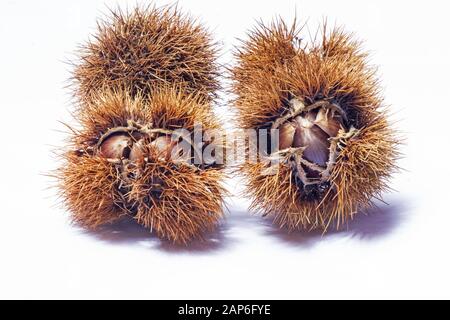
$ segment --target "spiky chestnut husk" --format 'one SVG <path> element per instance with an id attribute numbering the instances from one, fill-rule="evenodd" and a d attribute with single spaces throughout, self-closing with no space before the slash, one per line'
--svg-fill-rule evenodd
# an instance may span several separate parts
<path id="1" fill-rule="evenodd" d="M 223 166 L 218 162 L 189 163 L 187 157 L 176 152 L 178 139 L 173 141 L 167 138 L 171 132 L 181 128 L 190 132 L 194 131 L 194 125 L 201 123 L 204 130 L 219 130 L 221 125 L 212 115 L 200 96 L 187 95 L 178 88 L 153 89 L 149 100 L 138 94 L 132 97 L 127 91 L 108 90 L 100 92 L 74 114 L 81 128 L 73 129 L 69 148 L 64 154 L 65 163 L 59 170 L 57 175 L 62 199 L 72 214 L 72 220 L 87 228 L 95 228 L 104 224 L 113 222 L 124 216 L 133 217 L 137 222 L 154 231 L 161 237 L 180 243 L 185 243 L 194 238 L 201 237 L 202 233 L 212 229 L 222 216 L 222 202 L 225 191 L 220 183 L 224 175 Z M 220 151 L 222 139 L 208 140 L 201 149 L 212 144 Z"/>
<path id="2" fill-rule="evenodd" d="M 147 96 L 154 86 L 178 84 L 184 86 L 184 90 L 189 94 L 198 95 L 209 101 L 215 98 L 219 84 L 217 77 L 219 68 L 216 62 L 217 48 L 208 31 L 194 19 L 180 12 L 176 6 L 160 7 L 150 6 L 146 7 L 138 7 L 128 12 L 124 12 L 119 9 L 111 11 L 110 17 L 98 23 L 98 29 L 92 40 L 82 46 L 79 55 L 79 62 L 75 63 L 74 77 L 73 75 L 75 95 L 78 99 L 89 100 L 96 91 L 102 88 L 124 89 L 131 90 L 132 95 L 142 91 Z"/>
<path id="3" fill-rule="evenodd" d="M 361 51 L 361 44 L 341 29 L 336 28 L 328 32 L 325 23 L 322 29 L 322 37 L 306 43 L 299 36 L 301 29 L 295 25 L 288 27 L 281 19 L 268 26 L 260 24 L 236 52 L 237 65 L 232 69 L 233 90 L 237 97 L 234 104 L 238 112 L 238 118 L 242 128 L 279 130 L 279 149 L 269 151 L 269 157 L 261 156 L 259 163 L 247 161 L 240 168 L 247 177 L 249 193 L 254 195 L 252 207 L 265 215 L 273 217 L 275 223 L 290 229 L 327 229 L 331 224 L 337 228 L 348 221 L 359 211 L 372 205 L 372 199 L 381 197 L 382 192 L 388 189 L 387 181 L 396 168 L 398 138 L 389 124 L 374 69 L 367 64 L 367 55 Z M 272 160 L 277 160 L 278 165 L 273 165 Z"/>

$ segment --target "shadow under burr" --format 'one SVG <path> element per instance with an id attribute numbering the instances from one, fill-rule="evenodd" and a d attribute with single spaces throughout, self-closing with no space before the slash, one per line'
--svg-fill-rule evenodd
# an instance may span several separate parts
<path id="1" fill-rule="evenodd" d="M 392 199 L 386 204 L 378 200 L 372 208 L 359 212 L 355 217 L 344 226 L 342 226 L 338 229 L 331 227 L 325 234 L 320 230 L 314 230 L 309 232 L 303 231 L 290 231 L 285 228 L 281 228 L 272 224 L 271 219 L 266 219 L 265 223 L 267 227 L 266 234 L 274 237 L 285 243 L 296 246 L 309 247 L 313 246 L 319 242 L 328 239 L 339 236 L 345 236 L 353 238 L 357 238 L 364 241 L 368 241 L 380 239 L 389 235 L 403 222 L 411 208 L 411 201 L 403 199 Z"/>

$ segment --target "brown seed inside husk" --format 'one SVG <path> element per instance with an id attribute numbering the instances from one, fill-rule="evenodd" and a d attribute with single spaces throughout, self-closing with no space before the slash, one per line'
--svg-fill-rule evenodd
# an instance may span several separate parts
<path id="1" fill-rule="evenodd" d="M 333 110 L 323 108 L 319 108 L 299 115 L 282 124 L 279 130 L 279 149 L 282 150 L 291 147 L 297 148 L 301 147 L 305 148 L 303 152 L 303 158 L 308 161 L 323 168 L 327 166 L 330 150 L 330 138 L 336 137 L 340 129 L 344 127 L 342 118 L 338 113 Z"/>
<path id="2" fill-rule="evenodd" d="M 128 157 L 132 143 L 132 138 L 126 133 L 118 133 L 110 136 L 105 139 L 101 144 L 99 148 L 99 156 L 109 159 L 114 159 L 119 160 L 124 158 L 128 158 Z"/>

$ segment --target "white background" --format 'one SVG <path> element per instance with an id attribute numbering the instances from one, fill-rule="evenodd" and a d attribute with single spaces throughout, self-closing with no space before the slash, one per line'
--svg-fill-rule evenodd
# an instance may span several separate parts
<path id="1" fill-rule="evenodd" d="M 19 1 L 1 0 L 0 5 L 0 76 L 1 138 L 0 179 L 0 298 L 151 298 L 170 299 L 224 298 L 279 299 L 322 298 L 450 298 L 449 171 L 449 123 L 450 30 L 448 1 L 254 1 L 179 1 L 179 7 L 201 18 L 223 45 L 222 63 L 231 63 L 230 50 L 260 18 L 267 22 L 278 14 L 291 22 L 295 14 L 302 20 L 307 18 L 312 31 L 324 17 L 355 32 L 372 54 L 372 63 L 378 65 L 387 103 L 391 104 L 397 124 L 407 139 L 400 164 L 405 170 L 393 178 L 392 185 L 397 191 L 384 197 L 389 203 L 352 223 L 348 230 L 325 235 L 295 233 L 289 235 L 248 212 L 248 201 L 236 196 L 229 198 L 227 218 L 207 244 L 195 243 L 189 248 L 177 247 L 161 241 L 135 224 L 122 224 L 95 232 L 87 232 L 69 224 L 68 214 L 58 205 L 54 190 L 48 188 L 53 182 L 44 175 L 58 165 L 50 151 L 62 144 L 64 127 L 57 121 L 70 121 L 69 113 L 71 106 L 69 91 L 64 88 L 70 75 L 70 68 L 65 62 L 71 59 L 75 50 L 95 29 L 96 19 L 117 1 Z M 230 192 L 242 191 L 242 182 L 237 179 L 229 181 Z"/>

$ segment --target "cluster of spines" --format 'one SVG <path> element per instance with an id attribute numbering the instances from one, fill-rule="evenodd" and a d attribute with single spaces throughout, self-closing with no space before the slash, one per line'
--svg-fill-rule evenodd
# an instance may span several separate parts
<path id="1" fill-rule="evenodd" d="M 57 171 L 60 193 L 65 204 L 72 214 L 72 220 L 82 226 L 91 229 L 113 222 L 125 216 L 131 217 L 163 238 L 179 243 L 186 243 L 195 238 L 201 238 L 203 233 L 214 228 L 222 216 L 222 202 L 225 191 L 220 183 L 224 175 L 221 164 L 203 165 L 191 165 L 186 161 L 176 162 L 169 158 L 167 150 L 151 141 L 160 135 L 163 143 L 167 140 L 166 135 L 178 129 L 192 131 L 195 125 L 201 124 L 203 130 L 217 130 L 222 126 L 212 112 L 211 106 L 214 101 L 219 84 L 216 60 L 217 48 L 206 29 L 190 17 L 181 13 L 176 6 L 158 8 L 150 6 L 126 12 L 119 10 L 111 11 L 111 16 L 98 24 L 98 31 L 94 38 L 81 48 L 80 61 L 76 63 L 73 78 L 74 95 L 79 103 L 73 115 L 80 128 L 71 128 L 71 136 L 63 156 L 65 164 Z M 135 150 L 114 141 L 115 129 L 122 130 L 119 137 L 137 146 Z M 146 135 L 144 131 L 149 129 L 164 133 Z M 128 148 L 127 154 L 123 150 L 117 153 L 117 147 Z M 220 149 L 222 140 L 213 142 Z M 102 144 L 112 144 L 111 151 Z M 131 159 L 134 151 L 139 155 Z M 161 157 L 161 147 L 165 156 Z"/>
<path id="2" fill-rule="evenodd" d="M 147 96 L 153 86 L 177 84 L 184 87 L 185 93 L 198 95 L 209 101 L 214 99 L 220 86 L 218 81 L 219 67 L 216 61 L 218 51 L 216 43 L 212 41 L 209 32 L 193 18 L 180 12 L 176 6 L 158 7 L 151 6 L 143 8 L 139 7 L 131 11 L 113 10 L 107 20 L 98 23 L 98 29 L 94 39 L 81 47 L 80 52 L 81 63 L 76 64 L 73 78 L 76 85 L 75 96 L 87 99 L 101 88 L 127 89 L 133 94 L 140 92 Z"/>
<path id="3" fill-rule="evenodd" d="M 398 139 L 388 123 L 374 68 L 367 64 L 367 55 L 361 51 L 361 44 L 339 28 L 328 31 L 325 23 L 321 31 L 322 37 L 305 41 L 300 35 L 302 30 L 294 24 L 289 28 L 281 19 L 268 26 L 261 24 L 253 31 L 236 53 L 237 65 L 232 70 L 233 90 L 237 97 L 234 102 L 241 126 L 245 128 L 258 129 L 265 128 L 289 111 L 291 99 L 297 99 L 307 106 L 322 100 L 342 107 L 348 119 L 348 129 L 353 128 L 351 137 L 342 132 L 337 138 L 338 155 L 333 166 L 327 190 L 319 198 L 304 200 L 302 189 L 296 182 L 292 168 L 282 163 L 275 174 L 267 175 L 267 164 L 263 162 L 256 163 L 246 162 L 241 169 L 247 177 L 249 193 L 253 195 L 253 208 L 273 217 L 275 222 L 290 229 L 326 229 L 331 225 L 339 227 L 353 217 L 357 211 L 372 205 L 372 200 L 380 196 L 381 192 L 387 189 L 386 181 L 396 169 L 395 162 L 398 156 L 397 147 Z"/>
<path id="4" fill-rule="evenodd" d="M 222 197 L 225 191 L 220 183 L 224 175 L 219 164 L 203 170 L 194 165 L 176 163 L 159 157 L 149 145 L 142 145 L 142 161 L 128 161 L 124 159 L 108 159 L 99 154 L 97 149 L 99 139 L 112 128 L 126 126 L 126 120 L 131 120 L 138 124 L 156 124 L 159 129 L 171 131 L 181 128 L 192 131 L 197 123 L 202 123 L 204 130 L 217 130 L 221 124 L 213 117 L 201 98 L 193 95 L 187 95 L 174 88 L 153 89 L 150 100 L 138 94 L 132 98 L 128 92 L 113 90 L 103 92 L 84 105 L 76 117 L 81 126 L 79 130 L 74 129 L 70 142 L 70 151 L 64 153 L 66 164 L 59 169 L 62 197 L 70 210 L 74 221 L 88 228 L 94 228 L 119 219 L 126 215 L 133 217 L 136 221 L 153 230 L 160 236 L 174 241 L 184 243 L 213 228 L 222 216 Z M 152 193 L 155 188 L 158 184 L 157 194 Z"/>

